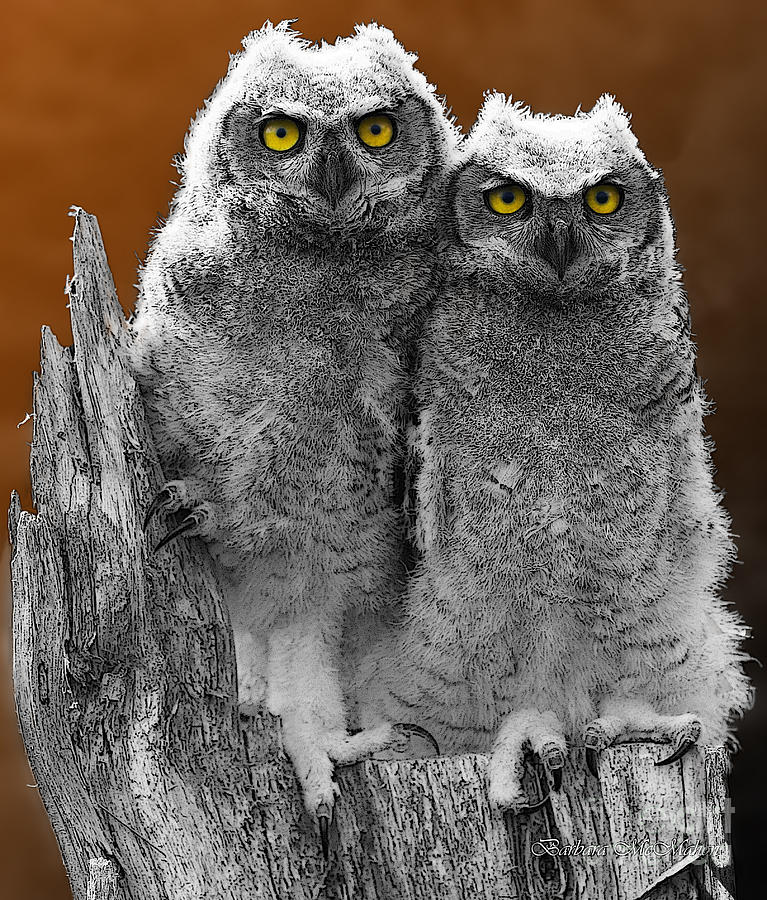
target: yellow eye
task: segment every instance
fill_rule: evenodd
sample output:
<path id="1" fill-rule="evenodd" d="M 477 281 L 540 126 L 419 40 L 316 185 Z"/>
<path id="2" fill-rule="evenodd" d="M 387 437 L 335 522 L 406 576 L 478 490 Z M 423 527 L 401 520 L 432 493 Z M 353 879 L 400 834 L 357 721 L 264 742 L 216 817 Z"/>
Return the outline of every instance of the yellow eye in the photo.
<path id="1" fill-rule="evenodd" d="M 280 152 L 289 150 L 296 146 L 301 136 L 301 130 L 298 122 L 293 119 L 285 117 L 275 117 L 263 123 L 260 134 L 262 142 L 268 149 Z"/>
<path id="2" fill-rule="evenodd" d="M 502 215 L 513 213 L 518 211 L 523 207 L 526 202 L 527 197 L 522 187 L 516 184 L 506 184 L 491 190 L 486 193 L 486 200 L 491 210 Z"/>
<path id="3" fill-rule="evenodd" d="M 356 127 L 359 138 L 367 147 L 378 148 L 387 146 L 395 138 L 395 122 L 386 114 L 375 114 L 366 117 L 359 121 Z"/>
<path id="4" fill-rule="evenodd" d="M 588 189 L 585 195 L 585 199 L 586 203 L 591 210 L 600 214 L 609 214 L 615 212 L 622 204 L 624 195 L 622 190 L 615 185 L 607 183 L 600 183 Z"/>

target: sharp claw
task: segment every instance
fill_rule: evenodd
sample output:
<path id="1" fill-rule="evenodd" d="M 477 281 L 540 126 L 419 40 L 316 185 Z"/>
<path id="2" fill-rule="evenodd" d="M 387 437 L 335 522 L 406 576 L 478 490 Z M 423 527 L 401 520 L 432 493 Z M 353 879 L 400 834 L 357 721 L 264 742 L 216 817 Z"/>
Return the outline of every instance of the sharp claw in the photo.
<path id="1" fill-rule="evenodd" d="M 402 732 L 415 734 L 421 737 L 431 744 L 433 747 L 437 756 L 440 756 L 440 749 L 437 740 L 425 729 L 419 725 L 407 723 L 398 723 L 392 726 L 393 728 Z"/>
<path id="2" fill-rule="evenodd" d="M 158 511 L 170 501 L 171 497 L 171 493 L 168 488 L 164 488 L 156 495 L 147 508 L 143 522 L 143 530 L 146 531 L 151 520 Z"/>
<path id="3" fill-rule="evenodd" d="M 670 756 L 655 763 L 656 766 L 662 766 L 669 765 L 679 760 L 691 750 L 696 745 L 695 741 L 685 740 Z"/>
<path id="4" fill-rule="evenodd" d="M 558 791 L 562 788 L 563 772 L 563 768 L 558 767 L 551 770 L 552 780 L 552 788 L 554 791 Z"/>
<path id="5" fill-rule="evenodd" d="M 591 747 L 586 747 L 586 762 L 589 770 L 594 777 L 599 777 L 598 768 L 598 753 L 596 749 Z"/>
<path id="6" fill-rule="evenodd" d="M 316 814 L 319 828 L 323 860 L 327 862 L 329 858 L 329 827 L 331 816 L 331 811 L 327 804 L 323 803 L 318 807 Z"/>
<path id="7" fill-rule="evenodd" d="M 173 529 L 160 540 L 153 548 L 155 552 L 175 538 L 199 525 L 197 519 L 192 515 L 187 515 L 177 527 Z"/>
<path id="8" fill-rule="evenodd" d="M 530 814 L 539 810 L 549 802 L 550 798 L 550 794 L 548 792 L 545 796 L 535 803 L 523 807 L 518 810 L 518 814 L 523 815 Z"/>

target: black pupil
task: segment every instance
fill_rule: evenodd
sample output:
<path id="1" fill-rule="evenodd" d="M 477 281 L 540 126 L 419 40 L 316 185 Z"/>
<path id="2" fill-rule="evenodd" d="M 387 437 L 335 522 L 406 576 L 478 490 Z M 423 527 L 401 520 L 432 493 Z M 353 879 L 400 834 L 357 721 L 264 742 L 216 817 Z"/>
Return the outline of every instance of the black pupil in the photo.
<path id="1" fill-rule="evenodd" d="M 513 203 L 515 199 L 515 192 L 512 190 L 506 190 L 502 192 L 501 198 L 502 202 L 509 205 Z"/>
<path id="2" fill-rule="evenodd" d="M 276 136 L 281 139 L 285 138 L 287 134 L 287 129 L 283 126 L 279 126 L 276 130 Z"/>
<path id="3" fill-rule="evenodd" d="M 370 125 L 370 130 L 373 135 L 378 135 L 381 133 L 382 129 L 381 125 L 378 123 L 374 123 Z"/>
<path id="4" fill-rule="evenodd" d="M 609 196 L 608 192 L 604 190 L 601 190 L 596 193 L 596 200 L 599 205 L 603 205 L 607 204 L 609 200 Z"/>

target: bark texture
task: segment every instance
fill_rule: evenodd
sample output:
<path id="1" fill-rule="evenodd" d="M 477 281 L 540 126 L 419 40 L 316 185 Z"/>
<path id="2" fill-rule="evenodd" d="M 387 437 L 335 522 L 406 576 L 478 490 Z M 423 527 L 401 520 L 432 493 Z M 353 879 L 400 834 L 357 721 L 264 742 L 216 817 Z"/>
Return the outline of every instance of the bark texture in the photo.
<path id="1" fill-rule="evenodd" d="M 562 792 L 536 814 L 512 818 L 488 807 L 483 756 L 393 762 L 373 761 L 338 771 L 340 790 L 328 864 L 323 863 L 318 836 L 303 810 L 293 772 L 283 753 L 277 722 L 266 713 L 245 720 L 237 715 L 233 647 L 226 611 L 203 543 L 179 540 L 154 554 L 141 526 L 146 506 L 163 481 L 136 387 L 122 359 L 128 335 L 95 218 L 75 210 L 74 275 L 68 286 L 75 348 L 62 348 L 48 329 L 43 330 L 41 372 L 35 383 L 35 423 L 31 465 L 36 515 L 21 511 L 15 494 L 10 509 L 14 611 L 14 672 L 20 725 L 34 772 L 67 868 L 76 900 L 262 900 L 424 900 L 560 898 L 591 900 L 731 898 L 733 889 L 726 811 L 726 754 L 718 748 L 695 751 L 671 767 L 654 767 L 667 748 L 643 744 L 618 746 L 601 754 L 599 780 L 588 775 L 580 749 L 571 752 Z M 538 796 L 546 779 L 531 762 L 525 780 L 530 797 Z"/>

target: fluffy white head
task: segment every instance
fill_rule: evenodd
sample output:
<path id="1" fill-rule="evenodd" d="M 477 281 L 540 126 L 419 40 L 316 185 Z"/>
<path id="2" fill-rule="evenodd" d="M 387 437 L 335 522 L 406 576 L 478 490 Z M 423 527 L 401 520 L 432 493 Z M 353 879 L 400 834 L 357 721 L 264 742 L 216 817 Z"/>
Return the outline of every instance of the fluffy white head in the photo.
<path id="1" fill-rule="evenodd" d="M 389 228 L 416 213 L 455 140 L 455 130 L 433 88 L 414 66 L 415 57 L 404 50 L 390 31 L 377 25 L 359 26 L 351 37 L 338 39 L 334 44 L 310 44 L 284 23 L 275 27 L 269 23 L 243 40 L 244 50 L 233 58 L 228 72 L 195 122 L 187 139 L 182 203 L 208 204 L 222 201 L 238 215 L 289 221 L 302 227 L 329 227 L 345 231 L 386 224 Z"/>
<path id="2" fill-rule="evenodd" d="M 592 293 L 636 270 L 643 253 L 662 257 L 665 267 L 673 264 L 673 233 L 662 179 L 646 160 L 631 129 L 628 115 L 613 98 L 605 94 L 588 113 L 579 112 L 573 117 L 538 115 L 498 93 L 488 96 L 473 130 L 463 145 L 454 184 L 458 236 L 468 247 L 493 254 L 494 265 L 505 272 L 504 263 L 530 290 L 554 299 Z"/>

